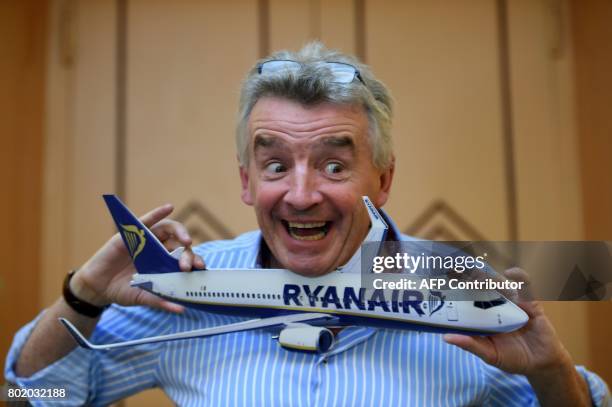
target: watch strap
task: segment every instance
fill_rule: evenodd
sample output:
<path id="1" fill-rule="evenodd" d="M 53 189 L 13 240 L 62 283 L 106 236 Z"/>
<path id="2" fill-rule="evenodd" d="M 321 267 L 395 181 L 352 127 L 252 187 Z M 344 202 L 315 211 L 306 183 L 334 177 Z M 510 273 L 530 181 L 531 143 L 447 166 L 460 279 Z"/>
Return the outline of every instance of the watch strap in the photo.
<path id="1" fill-rule="evenodd" d="M 75 296 L 70 287 L 70 282 L 77 270 L 73 270 L 66 275 L 63 284 L 63 297 L 67 304 L 76 312 L 80 314 L 88 317 L 95 318 L 99 316 L 109 306 L 100 307 L 81 300 Z"/>

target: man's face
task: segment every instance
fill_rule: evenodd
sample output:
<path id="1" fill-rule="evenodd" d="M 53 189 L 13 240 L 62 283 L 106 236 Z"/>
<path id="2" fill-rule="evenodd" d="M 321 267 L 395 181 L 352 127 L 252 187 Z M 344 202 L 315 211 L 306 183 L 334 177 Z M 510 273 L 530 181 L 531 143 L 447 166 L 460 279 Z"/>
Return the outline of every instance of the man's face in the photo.
<path id="1" fill-rule="evenodd" d="M 248 122 L 250 158 L 248 168 L 240 168 L 243 202 L 254 206 L 259 226 L 274 258 L 275 266 L 286 268 L 303 275 L 314 276 L 325 274 L 346 263 L 360 246 L 369 228 L 369 218 L 361 199 L 361 195 L 368 195 L 376 206 L 382 206 L 387 200 L 394 168 L 382 171 L 375 168 L 368 139 L 368 121 L 364 108 L 324 103 L 309 107 L 283 98 L 263 97 L 255 104 Z"/>

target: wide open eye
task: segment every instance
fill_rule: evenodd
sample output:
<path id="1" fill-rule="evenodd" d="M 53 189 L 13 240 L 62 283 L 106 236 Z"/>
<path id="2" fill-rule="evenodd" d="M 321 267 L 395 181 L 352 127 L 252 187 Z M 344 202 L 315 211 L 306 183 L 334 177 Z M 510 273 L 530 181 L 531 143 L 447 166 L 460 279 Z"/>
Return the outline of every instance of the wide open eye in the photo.
<path id="1" fill-rule="evenodd" d="M 341 164 L 337 162 L 331 162 L 326 164 L 325 168 L 325 172 L 330 175 L 337 175 L 344 171 L 344 166 Z"/>
<path id="2" fill-rule="evenodd" d="M 266 173 L 275 174 L 282 173 L 286 171 L 286 167 L 282 164 L 278 162 L 270 162 L 265 168 Z"/>

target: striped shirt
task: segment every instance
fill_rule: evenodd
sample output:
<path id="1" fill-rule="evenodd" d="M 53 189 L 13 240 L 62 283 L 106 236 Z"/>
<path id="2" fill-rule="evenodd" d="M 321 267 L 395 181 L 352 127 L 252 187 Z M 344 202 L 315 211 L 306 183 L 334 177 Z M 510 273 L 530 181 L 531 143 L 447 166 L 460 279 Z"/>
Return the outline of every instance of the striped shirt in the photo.
<path id="1" fill-rule="evenodd" d="M 24 388 L 59 387 L 67 389 L 69 396 L 66 405 L 105 405 L 151 387 L 160 387 L 179 406 L 374 406 L 399 405 L 442 406 L 473 405 L 525 406 L 538 404 L 534 393 L 525 377 L 506 373 L 483 362 L 472 354 L 445 343 L 440 334 L 362 327 L 347 327 L 337 335 L 335 346 L 325 355 L 283 349 L 273 336 L 278 332 L 268 329 L 241 332 L 204 338 L 143 345 L 109 351 L 93 351 L 79 348 L 28 378 L 16 377 L 13 367 L 20 351 L 38 318 L 18 331 L 10 350 L 5 367 L 6 380 Z M 179 315 L 142 307 L 124 307 L 113 305 L 104 313 L 91 338 L 94 343 L 107 343 L 234 323 L 247 318 L 214 314 L 190 309 Z M 211 268 L 252 268 L 258 266 L 258 256 L 262 241 L 261 233 L 257 231 L 244 234 L 233 240 L 208 242 L 195 249 Z M 609 398 L 607 386 L 597 375 L 577 367 L 587 382 L 595 405 L 604 405 Z"/>

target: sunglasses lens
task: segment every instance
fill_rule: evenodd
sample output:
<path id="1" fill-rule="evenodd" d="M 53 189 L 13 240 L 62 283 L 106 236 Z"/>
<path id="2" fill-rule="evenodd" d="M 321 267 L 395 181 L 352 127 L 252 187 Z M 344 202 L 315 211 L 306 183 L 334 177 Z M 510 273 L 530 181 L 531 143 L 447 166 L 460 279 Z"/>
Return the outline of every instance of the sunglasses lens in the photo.
<path id="1" fill-rule="evenodd" d="M 352 66 L 347 64 L 337 63 L 328 63 L 328 65 L 337 82 L 342 83 L 348 83 L 352 82 L 355 77 L 356 69 Z"/>
<path id="2" fill-rule="evenodd" d="M 296 71 L 300 68 L 300 64 L 294 61 L 278 60 L 265 61 L 267 62 L 262 63 L 260 70 L 260 74 L 272 74 L 286 72 L 292 72 Z"/>
<path id="3" fill-rule="evenodd" d="M 259 74 L 277 74 L 281 73 L 294 72 L 298 71 L 301 67 L 299 62 L 287 60 L 271 60 L 262 63 L 259 67 Z M 334 62 L 326 62 L 325 65 L 329 68 L 337 83 L 349 83 L 353 81 L 357 74 L 356 68 L 349 64 Z"/>

